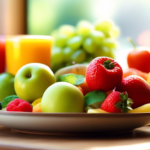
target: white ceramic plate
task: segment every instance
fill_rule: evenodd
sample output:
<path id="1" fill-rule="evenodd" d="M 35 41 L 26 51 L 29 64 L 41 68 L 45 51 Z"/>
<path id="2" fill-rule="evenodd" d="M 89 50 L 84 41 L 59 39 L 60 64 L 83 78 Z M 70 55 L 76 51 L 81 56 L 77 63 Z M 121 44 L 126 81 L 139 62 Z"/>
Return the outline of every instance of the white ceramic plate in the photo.
<path id="1" fill-rule="evenodd" d="M 148 125 L 150 124 L 150 113 L 144 113 L 122 114 L 115 114 L 117 113 L 111 114 L 110 113 L 104 114 L 98 114 L 76 113 L 35 113 L 13 112 L 6 112 L 0 111 L 0 124 L 4 126 L 9 127 L 17 131 L 28 132 L 49 134 L 50 133 L 71 133 L 75 134 L 82 133 L 111 133 L 124 132 L 131 131 L 137 128 Z"/>

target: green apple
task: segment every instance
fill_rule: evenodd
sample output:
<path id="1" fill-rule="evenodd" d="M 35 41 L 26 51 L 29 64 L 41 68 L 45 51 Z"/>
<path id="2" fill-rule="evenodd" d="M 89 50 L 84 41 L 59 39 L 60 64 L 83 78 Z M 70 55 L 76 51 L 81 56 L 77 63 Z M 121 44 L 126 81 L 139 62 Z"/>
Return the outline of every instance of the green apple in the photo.
<path id="1" fill-rule="evenodd" d="M 42 98 L 41 103 L 41 108 L 42 112 L 49 112 L 53 113 L 66 112 L 84 112 L 84 97 L 81 91 L 75 86 L 69 83 L 65 82 L 56 82 L 45 91 Z"/>
<path id="2" fill-rule="evenodd" d="M 1 103 L 4 99 L 6 97 L 10 95 L 15 95 L 16 93 L 14 87 L 14 80 L 15 76 L 9 73 L 4 72 L 6 73 L 1 73 L 0 76 L 0 101 Z"/>
<path id="3" fill-rule="evenodd" d="M 50 68 L 47 65 L 39 63 L 30 63 L 25 65 L 19 69 L 15 76 L 14 85 L 17 96 L 22 99 L 29 102 L 33 102 L 34 100 L 42 97 L 46 89 L 51 85 L 56 82 L 56 80 L 54 74 Z"/>

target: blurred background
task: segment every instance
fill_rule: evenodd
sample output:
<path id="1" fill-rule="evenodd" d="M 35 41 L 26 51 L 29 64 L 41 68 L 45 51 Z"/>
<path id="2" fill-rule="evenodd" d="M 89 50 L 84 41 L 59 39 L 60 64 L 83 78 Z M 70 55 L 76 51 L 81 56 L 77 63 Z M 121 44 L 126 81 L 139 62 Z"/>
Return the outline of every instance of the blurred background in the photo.
<path id="1" fill-rule="evenodd" d="M 116 0 L 0 0 L 0 17 L 1 21 L 0 26 L 0 34 L 25 34 L 23 33 L 38 35 L 50 35 L 51 32 L 56 29 L 63 24 L 70 24 L 75 26 L 80 20 L 86 20 L 93 23 L 97 20 L 104 18 L 111 18 L 120 29 L 120 33 L 119 40 L 124 43 L 126 43 L 126 38 L 131 37 L 137 44 L 139 36 L 143 33 L 146 36 L 148 36 L 150 29 L 150 20 L 149 16 L 150 12 L 150 0 L 120 0 L 122 1 Z M 143 44 L 139 42 L 138 44 Z"/>
<path id="2" fill-rule="evenodd" d="M 58 28 L 60 25 L 64 24 L 68 24 L 75 25 L 81 20 L 86 20 L 92 23 L 93 23 L 98 20 L 101 19 L 109 18 L 113 20 L 117 26 L 119 26 L 121 32 L 119 37 L 122 42 L 128 37 L 131 37 L 136 43 L 141 33 L 150 30 L 150 20 L 149 16 L 150 12 L 150 1 L 148 0 L 120 0 L 122 1 L 116 0 L 61 0 L 28 0 L 27 3 L 27 32 L 30 34 L 46 34 L 46 35 L 50 34 L 53 30 Z"/>
<path id="3" fill-rule="evenodd" d="M 115 38 L 119 43 L 119 47 L 117 47 L 122 53 L 124 49 L 130 48 L 134 48 L 133 47 L 130 42 L 126 41 L 128 37 L 132 38 L 136 45 L 150 47 L 150 41 L 149 43 L 150 35 L 150 16 L 149 18 L 150 10 L 150 0 L 120 0 L 122 1 L 116 0 L 0 0 L 0 21 L 1 19 L 0 28 L 0 35 L 16 35 L 20 34 L 37 35 L 54 35 L 55 31 L 58 31 L 59 28 L 64 25 L 70 25 L 76 28 L 79 22 L 85 20 L 92 24 L 94 26 L 95 22 L 99 20 L 106 19 L 111 19 L 115 25 L 115 27 L 118 27 L 118 34 Z"/>

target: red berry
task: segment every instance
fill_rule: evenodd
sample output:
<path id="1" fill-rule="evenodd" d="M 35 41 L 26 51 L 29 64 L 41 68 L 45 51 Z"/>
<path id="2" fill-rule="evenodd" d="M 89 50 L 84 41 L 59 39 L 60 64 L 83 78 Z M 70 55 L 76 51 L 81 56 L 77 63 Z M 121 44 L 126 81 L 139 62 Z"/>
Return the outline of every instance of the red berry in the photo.
<path id="1" fill-rule="evenodd" d="M 126 91 L 131 99 L 133 100 L 133 104 L 132 107 L 135 108 L 139 107 L 145 104 L 150 103 L 150 85 L 142 78 L 136 75 L 131 75 L 123 79 L 121 83 L 116 86 L 115 90 L 121 92 L 122 92 Z"/>
<path id="2" fill-rule="evenodd" d="M 128 94 L 125 92 L 121 93 L 116 91 L 113 91 L 113 92 L 109 94 L 102 104 L 101 107 L 101 109 L 111 113 L 117 113 L 126 112 L 130 109 L 132 108 L 130 107 L 133 102 L 132 100 L 128 98 Z"/>
<path id="3" fill-rule="evenodd" d="M 32 112 L 32 107 L 29 102 L 26 101 L 21 99 L 15 99 L 9 103 L 6 108 L 6 111 L 15 111 L 28 112 Z"/>
<path id="4" fill-rule="evenodd" d="M 86 81 L 90 89 L 94 91 L 95 90 L 101 90 L 105 92 L 109 91 L 113 89 L 122 81 L 123 75 L 123 71 L 121 67 L 114 59 L 107 57 L 98 57 L 94 59 L 93 59 L 89 65 L 86 72 Z"/>

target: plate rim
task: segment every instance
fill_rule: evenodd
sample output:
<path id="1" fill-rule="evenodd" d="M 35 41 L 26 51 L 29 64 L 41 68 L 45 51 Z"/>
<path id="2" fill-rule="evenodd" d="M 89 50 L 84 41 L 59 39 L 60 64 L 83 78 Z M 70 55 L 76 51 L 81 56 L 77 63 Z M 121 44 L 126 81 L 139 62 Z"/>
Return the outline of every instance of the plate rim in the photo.
<path id="1" fill-rule="evenodd" d="M 116 132 L 124 131 L 128 130 L 132 130 L 132 131 L 137 128 L 145 126 L 150 125 L 150 112 L 146 113 L 131 113 L 133 114 L 127 113 L 95 113 L 90 113 L 92 114 L 84 113 L 43 113 L 23 112 L 11 112 L 3 111 L 5 112 L 0 112 L 0 117 L 3 121 L 0 124 L 3 126 L 18 130 L 26 131 L 27 130 L 37 132 L 51 132 L 53 131 L 55 133 L 59 132 L 70 133 L 86 133 L 84 132 L 93 133 L 100 133 L 105 132 L 111 133 L 115 131 Z M 105 123 L 109 123 L 109 122 L 113 120 L 114 119 L 119 119 L 127 121 L 127 119 L 133 120 L 131 125 L 127 125 L 127 127 L 122 127 L 118 129 L 114 128 L 115 125 L 116 127 L 116 123 L 113 123 L 113 125 L 109 130 L 107 125 L 105 128 Z M 20 118 L 26 121 L 28 119 L 32 119 L 31 123 L 26 126 L 26 122 L 25 125 L 23 122 L 23 125 L 15 121 L 15 123 L 11 124 L 10 123 L 11 117 L 15 120 L 19 118 Z M 68 130 L 68 125 L 66 125 L 66 121 L 69 122 L 71 121 L 74 120 L 73 122 L 78 122 L 76 123 L 72 123 L 76 125 L 74 126 Z M 143 118 L 145 121 L 141 124 L 133 125 L 134 123 L 133 122 Z M 40 118 L 43 118 L 43 123 L 35 129 L 35 122 L 39 124 Z M 57 126 L 55 128 L 55 124 L 61 123 L 63 121 L 63 123 L 61 128 Z M 94 121 L 97 125 L 97 120 L 99 120 L 98 122 L 98 126 L 93 125 L 89 122 Z M 92 130 L 90 129 L 96 126 L 96 130 Z M 48 125 L 45 126 L 45 122 L 49 121 Z M 105 122 L 101 125 L 101 119 Z M 53 124 L 51 124 L 51 121 L 53 121 Z M 74 128 L 77 127 L 75 131 Z M 88 123 L 90 124 L 88 126 L 87 123 Z M 109 121 L 107 122 L 107 120 L 111 120 Z M 86 124 L 87 126 L 85 129 Z M 50 119 L 55 119 L 53 120 Z M 84 130 L 83 128 L 84 125 Z M 43 129 L 44 126 L 44 131 Z"/>
<path id="2" fill-rule="evenodd" d="M 8 111 L 10 112 L 4 111 L 0 111 L 0 115 L 21 116 L 43 116 L 48 117 L 46 116 L 51 117 L 63 117 L 61 116 L 66 117 L 112 117 L 110 116 L 117 117 L 127 117 L 144 116 L 142 115 L 150 116 L 150 112 L 136 113 L 85 113 L 87 112 L 83 113 L 85 112 L 81 113 L 49 113 L 33 112 L 20 112 Z"/>

